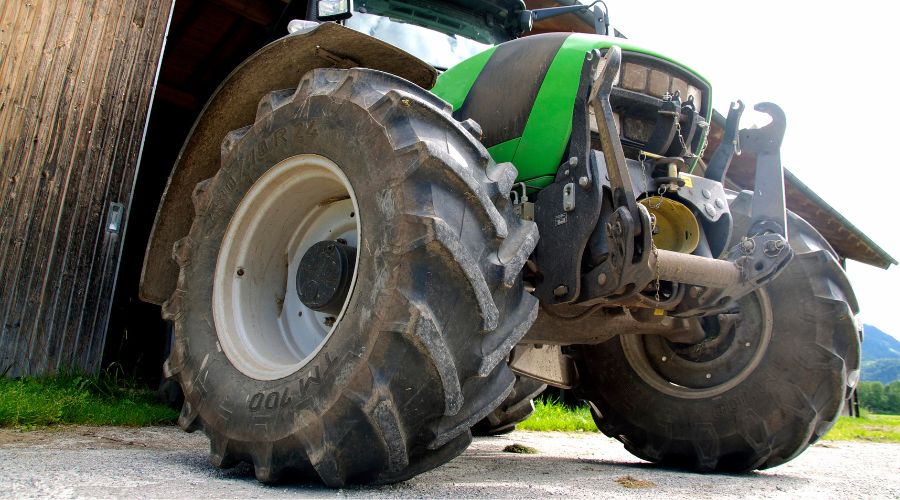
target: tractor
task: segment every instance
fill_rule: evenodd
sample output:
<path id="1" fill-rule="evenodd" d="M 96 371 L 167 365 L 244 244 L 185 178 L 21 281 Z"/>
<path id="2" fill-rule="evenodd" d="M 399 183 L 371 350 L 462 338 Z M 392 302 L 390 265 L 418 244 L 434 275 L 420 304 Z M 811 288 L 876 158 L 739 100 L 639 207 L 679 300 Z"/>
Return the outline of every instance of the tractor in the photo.
<path id="1" fill-rule="evenodd" d="M 310 4 L 307 17 L 290 22 L 290 34 L 262 48 L 233 71 L 208 101 L 181 151 L 158 210 L 141 277 L 141 298 L 160 305 L 175 334 L 163 374 L 180 385 L 185 399 L 177 423 L 187 431 L 202 430 L 210 439 L 210 462 L 219 468 L 249 462 L 260 482 L 319 480 L 329 485 L 396 483 L 444 464 L 466 450 L 474 433 L 508 432 L 532 410 L 531 400 L 549 383 L 587 402 L 598 428 L 646 461 L 693 471 L 740 472 L 773 467 L 791 460 L 830 429 L 859 376 L 859 347 L 855 297 L 834 249 L 810 224 L 786 209 L 783 168 L 779 156 L 786 116 L 771 102 L 755 105 L 772 119 L 762 128 L 738 129 L 744 104 L 735 101 L 724 117 L 713 112 L 710 83 L 690 67 L 620 37 L 601 2 L 530 9 L 520 0 L 321 0 Z M 755 164 L 754 191 L 725 188 L 729 168 L 737 157 Z M 576 15 L 593 25 L 593 33 L 532 32 L 537 24 Z"/>

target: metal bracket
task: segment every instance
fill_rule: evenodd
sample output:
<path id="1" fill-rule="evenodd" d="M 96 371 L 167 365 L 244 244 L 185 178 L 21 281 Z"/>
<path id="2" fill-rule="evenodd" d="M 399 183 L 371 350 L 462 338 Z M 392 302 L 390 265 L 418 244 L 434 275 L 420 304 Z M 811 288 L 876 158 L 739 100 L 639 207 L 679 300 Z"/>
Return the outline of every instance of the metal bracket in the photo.
<path id="1" fill-rule="evenodd" d="M 518 345 L 512 350 L 509 366 L 515 372 L 536 379 L 553 386 L 565 389 L 573 388 L 577 382 L 577 372 L 573 360 L 568 356 L 562 353 L 561 346 L 557 345 Z"/>
<path id="2" fill-rule="evenodd" d="M 722 140 L 714 153 L 705 173 L 705 178 L 721 183 L 724 179 L 733 157 L 735 153 L 739 154 L 739 143 L 738 128 L 740 119 L 744 110 L 744 103 L 739 100 L 731 105 L 726 120 L 725 128 Z"/>
<path id="3" fill-rule="evenodd" d="M 643 205 L 638 205 L 639 220 L 635 221 L 624 206 L 616 209 L 606 227 L 609 246 L 609 258 L 585 275 L 583 279 L 584 294 L 587 299 L 582 305 L 592 305 L 596 303 L 623 298 L 641 291 L 655 278 L 649 262 L 651 254 L 651 231 L 643 231 L 640 235 L 636 235 L 637 227 L 650 227 L 650 214 Z M 636 260 L 635 255 L 639 256 Z"/>
<path id="4" fill-rule="evenodd" d="M 565 162 L 558 168 L 555 181 L 538 193 L 534 208 L 534 218 L 542 235 L 535 250 L 535 260 L 544 278 L 535 286 L 535 295 L 545 303 L 570 303 L 576 300 L 581 292 L 582 257 L 591 234 L 598 224 L 603 198 L 602 183 L 597 166 L 591 159 L 589 101 L 592 79 L 599 61 L 598 52 L 586 53 L 573 111 L 573 127 Z"/>
<path id="5" fill-rule="evenodd" d="M 740 271 L 740 280 L 722 288 L 708 288 L 704 289 L 695 287 L 693 292 L 689 292 L 678 307 L 670 314 L 677 317 L 687 317 L 710 314 L 725 311 L 732 301 L 744 296 L 776 278 L 793 257 L 794 253 L 784 237 L 780 234 L 768 233 L 743 238 L 740 242 L 729 250 L 727 261 L 735 264 Z"/>
<path id="6" fill-rule="evenodd" d="M 116 202 L 112 202 L 109 207 L 106 225 L 106 231 L 113 234 L 120 233 L 124 211 L 124 205 Z"/>
<path id="7" fill-rule="evenodd" d="M 679 96 L 676 95 L 671 98 L 664 101 L 658 111 L 655 125 L 652 133 L 646 144 L 645 149 L 648 151 L 660 154 L 666 154 L 670 148 L 677 132 L 676 124 L 678 123 L 681 113 L 681 104 Z M 682 152 L 676 152 L 679 156 Z"/>

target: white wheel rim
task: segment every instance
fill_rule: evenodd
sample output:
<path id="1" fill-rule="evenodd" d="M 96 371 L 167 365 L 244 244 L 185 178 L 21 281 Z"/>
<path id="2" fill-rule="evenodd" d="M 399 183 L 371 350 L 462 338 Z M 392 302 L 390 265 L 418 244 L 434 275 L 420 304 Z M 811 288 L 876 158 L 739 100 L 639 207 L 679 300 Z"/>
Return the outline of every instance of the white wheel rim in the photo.
<path id="1" fill-rule="evenodd" d="M 217 261 L 213 285 L 213 314 L 220 347 L 234 366 L 245 375 L 258 380 L 275 380 L 294 373 L 308 363 L 328 340 L 344 314 L 355 284 L 359 258 L 354 264 L 349 293 L 337 317 L 310 309 L 300 301 L 296 286 L 296 274 L 301 258 L 312 245 L 321 241 L 343 239 L 349 246 L 358 247 L 360 228 L 357 200 L 350 183 L 335 163 L 319 155 L 298 155 L 284 160 L 271 168 L 254 183 L 239 204 L 224 236 Z"/>

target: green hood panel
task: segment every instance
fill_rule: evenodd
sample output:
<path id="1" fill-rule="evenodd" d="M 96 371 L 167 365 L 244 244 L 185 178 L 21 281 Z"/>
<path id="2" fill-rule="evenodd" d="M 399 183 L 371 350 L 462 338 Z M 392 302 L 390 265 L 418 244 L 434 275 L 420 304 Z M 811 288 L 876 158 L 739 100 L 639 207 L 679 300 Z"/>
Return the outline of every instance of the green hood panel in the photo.
<path id="1" fill-rule="evenodd" d="M 520 181 L 534 180 L 533 187 L 542 187 L 552 180 L 565 152 L 571 132 L 573 109 L 585 54 L 595 49 L 603 49 L 617 44 L 625 52 L 644 54 L 676 64 L 701 80 L 708 86 L 708 82 L 695 72 L 671 59 L 620 38 L 574 33 L 554 33 L 517 39 L 494 47 L 451 68 L 440 76 L 432 92 L 452 104 L 457 119 L 474 118 L 485 131 L 483 141 L 496 162 L 512 162 L 518 168 Z M 711 96 L 707 95 L 705 108 L 709 111 Z"/>

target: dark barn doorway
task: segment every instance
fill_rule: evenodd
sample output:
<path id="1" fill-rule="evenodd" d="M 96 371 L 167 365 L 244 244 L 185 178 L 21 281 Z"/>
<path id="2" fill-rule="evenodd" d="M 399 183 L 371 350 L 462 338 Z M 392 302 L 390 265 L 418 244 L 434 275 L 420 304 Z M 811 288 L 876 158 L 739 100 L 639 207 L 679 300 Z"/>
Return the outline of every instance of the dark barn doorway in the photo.
<path id="1" fill-rule="evenodd" d="M 161 367 L 168 350 L 169 335 L 167 325 L 161 318 L 159 306 L 139 301 L 138 289 L 144 255 L 158 205 L 171 169 L 192 126 L 210 95 L 233 69 L 251 54 L 266 44 L 287 34 L 286 26 L 291 19 L 307 17 L 307 1 L 259 0 L 176 0 L 173 10 L 135 187 L 102 367 L 120 367 L 126 376 L 132 376 L 152 384 L 161 377 Z"/>

